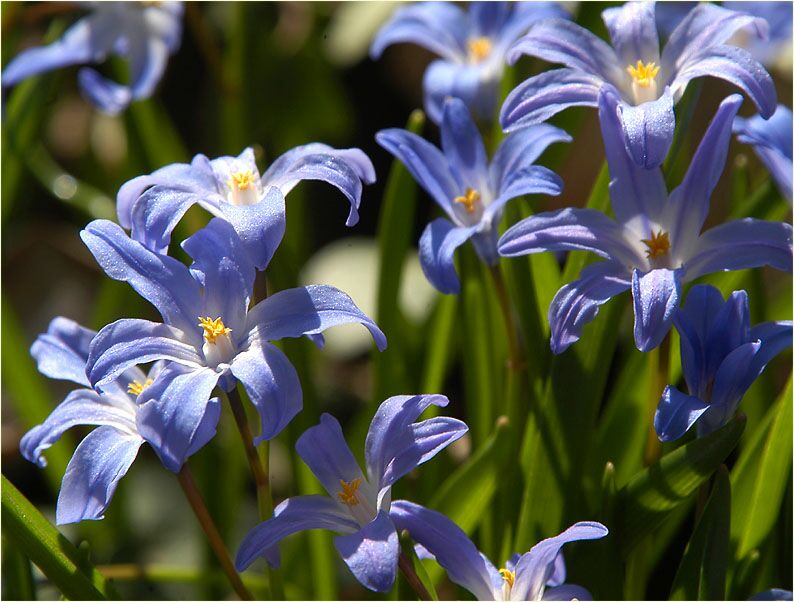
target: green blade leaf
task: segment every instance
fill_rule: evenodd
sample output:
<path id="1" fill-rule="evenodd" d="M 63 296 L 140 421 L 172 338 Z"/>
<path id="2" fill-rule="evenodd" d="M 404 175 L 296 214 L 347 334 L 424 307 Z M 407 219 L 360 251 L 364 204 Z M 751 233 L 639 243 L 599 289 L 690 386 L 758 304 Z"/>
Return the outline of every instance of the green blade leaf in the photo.
<path id="1" fill-rule="evenodd" d="M 2 597 L 6 600 L 36 600 L 36 588 L 33 579 L 30 560 L 14 544 L 5 537 L 2 538 Z"/>
<path id="2" fill-rule="evenodd" d="M 788 477 L 791 471 L 792 425 L 792 381 L 789 377 L 788 385 L 768 413 L 773 417 L 768 429 L 758 429 L 764 436 L 759 436 L 744 452 L 732 475 L 736 496 L 736 507 L 731 526 L 731 538 L 736 544 L 736 558 L 740 559 L 759 546 L 776 525 Z"/>
<path id="3" fill-rule="evenodd" d="M 714 471 L 727 457 L 736 446 L 746 425 L 746 419 L 740 414 L 722 428 L 707 436 L 693 441 L 676 449 L 635 476 L 618 494 L 617 513 L 617 531 L 623 556 L 627 557 L 637 543 L 659 526 L 669 517 L 670 511 L 686 500 Z"/>
<path id="4" fill-rule="evenodd" d="M 376 320 L 381 329 L 387 334 L 389 345 L 385 352 L 375 355 L 375 387 L 374 399 L 380 400 L 405 390 L 406 370 L 404 355 L 404 342 L 400 332 L 399 294 L 404 260 L 410 245 L 416 204 L 417 184 L 400 160 L 394 159 L 388 177 L 379 217 L 378 236 L 380 257 Z M 410 114 L 406 129 L 419 135 L 425 122 L 424 112 L 416 110 Z"/>
<path id="5" fill-rule="evenodd" d="M 727 568 L 731 510 L 731 488 L 727 469 L 723 464 L 717 471 L 712 492 L 686 548 L 674 580 L 670 596 L 670 600 L 722 600 L 725 596 L 725 584 Z"/>
<path id="6" fill-rule="evenodd" d="M 81 552 L 53 526 L 16 488 L 6 477 L 2 475 L 2 518 L 4 535 L 14 542 L 20 551 L 32 560 L 63 594 L 66 598 L 80 600 L 102 600 L 110 598 L 117 599 L 117 595 L 110 584 L 87 560 Z"/>

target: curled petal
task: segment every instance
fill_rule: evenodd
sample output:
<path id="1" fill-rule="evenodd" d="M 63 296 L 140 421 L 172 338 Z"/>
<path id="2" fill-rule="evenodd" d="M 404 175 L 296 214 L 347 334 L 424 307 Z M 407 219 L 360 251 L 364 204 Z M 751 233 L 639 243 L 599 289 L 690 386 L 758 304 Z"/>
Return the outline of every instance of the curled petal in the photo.
<path id="1" fill-rule="evenodd" d="M 561 178 L 554 172 L 542 166 L 532 165 L 512 171 L 505 179 L 499 192 L 499 196 L 486 207 L 483 213 L 483 218 L 486 223 L 496 224 L 504 206 L 508 201 L 523 195 L 534 194 L 540 194 L 556 196 L 562 192 L 563 183 Z"/>
<path id="2" fill-rule="evenodd" d="M 634 106 L 624 103 L 620 103 L 620 116 L 624 132 L 626 149 L 636 164 L 648 169 L 658 167 L 665 159 L 673 139 L 675 128 L 675 117 L 673 109 L 673 96 L 668 88 L 657 100 L 647 102 Z"/>
<path id="3" fill-rule="evenodd" d="M 302 408 L 302 392 L 299 379 L 294 367 L 280 350 L 272 344 L 263 342 L 237 355 L 231 365 L 231 372 L 243 385 L 251 401 L 256 408 L 261 420 L 261 434 L 255 438 L 254 444 L 271 439 L 281 432 L 289 422 Z"/>
<path id="4" fill-rule="evenodd" d="M 657 347 L 668 332 L 672 324 L 673 315 L 677 308 L 679 303 L 681 285 L 680 278 L 680 270 L 653 269 L 645 274 L 635 269 L 632 278 L 632 292 L 635 317 L 634 332 L 635 344 L 640 351 L 649 351 Z"/>
<path id="5" fill-rule="evenodd" d="M 257 340 L 278 340 L 284 338 L 294 338 L 306 335 L 316 335 L 327 329 L 341 324 L 360 323 L 370 331 L 380 351 L 386 348 L 386 338 L 376 324 L 359 309 L 347 294 L 334 287 L 326 285 L 310 285 L 281 291 L 272 295 L 255 306 L 248 314 L 248 345 Z"/>
<path id="6" fill-rule="evenodd" d="M 143 439 L 139 436 L 120 431 L 110 426 L 101 426 L 86 436 L 77 448 L 68 465 L 61 486 L 56 509 L 56 521 L 58 525 L 73 523 L 85 520 L 98 520 L 102 518 L 105 510 L 113 495 L 120 479 L 125 475 L 135 458 Z"/>
<path id="7" fill-rule="evenodd" d="M 542 600 L 547 601 L 557 600 L 562 601 L 578 600 L 581 601 L 588 601 L 593 599 L 588 590 L 580 586 L 572 584 L 565 584 L 549 588 L 544 591 Z"/>
<path id="8" fill-rule="evenodd" d="M 357 523 L 335 502 L 326 496 L 312 495 L 288 498 L 276 507 L 273 518 L 259 524 L 248 533 L 242 542 L 236 556 L 235 565 L 238 571 L 245 570 L 257 558 L 261 556 L 277 559 L 270 551 L 283 539 L 291 534 L 310 529 L 327 529 L 344 533 L 352 533 L 358 529 Z"/>
<path id="9" fill-rule="evenodd" d="M 699 398 L 683 394 L 674 387 L 667 385 L 660 400 L 654 416 L 654 428 L 660 441 L 665 442 L 673 441 L 683 436 L 710 406 Z"/>
<path id="10" fill-rule="evenodd" d="M 62 317 L 56 317 L 50 323 L 46 333 L 39 335 L 29 351 L 36 361 L 39 372 L 50 378 L 69 380 L 81 385 L 90 386 L 85 371 L 89 350 L 89 344 L 97 332 L 83 327 L 72 320 Z"/>
<path id="11" fill-rule="evenodd" d="M 78 81 L 80 90 L 84 97 L 102 111 L 110 115 L 117 115 L 125 109 L 133 99 L 131 90 L 128 86 L 120 84 L 101 75 L 93 68 L 83 67 L 78 73 Z"/>
<path id="12" fill-rule="evenodd" d="M 616 295 L 625 291 L 631 286 L 624 266 L 620 263 L 608 261 L 589 265 L 581 273 L 579 279 L 562 287 L 554 297 L 549 308 L 548 317 L 551 333 L 551 349 L 556 354 L 560 354 L 580 338 L 584 326 L 596 317 L 600 306 Z"/>
<path id="13" fill-rule="evenodd" d="M 398 536 L 394 525 L 386 512 L 379 511 L 375 519 L 353 534 L 335 537 L 334 545 L 351 571 L 361 584 L 371 590 L 378 592 L 387 592 L 393 587 L 396 576 L 399 552 Z"/>
<path id="14" fill-rule="evenodd" d="M 497 191 L 501 190 L 503 182 L 514 172 L 526 168 L 531 167 L 548 146 L 557 142 L 569 142 L 573 139 L 562 129 L 546 124 L 540 124 L 524 128 L 508 135 L 499 146 L 489 166 L 491 189 Z"/>
<path id="15" fill-rule="evenodd" d="M 447 294 L 457 294 L 460 289 L 460 284 L 456 274 L 454 263 L 454 253 L 456 249 L 474 235 L 478 231 L 479 226 L 465 227 L 457 227 L 444 218 L 438 218 L 430 223 L 425 229 L 420 239 L 419 248 L 420 262 L 423 272 L 432 285 L 441 292 Z"/>

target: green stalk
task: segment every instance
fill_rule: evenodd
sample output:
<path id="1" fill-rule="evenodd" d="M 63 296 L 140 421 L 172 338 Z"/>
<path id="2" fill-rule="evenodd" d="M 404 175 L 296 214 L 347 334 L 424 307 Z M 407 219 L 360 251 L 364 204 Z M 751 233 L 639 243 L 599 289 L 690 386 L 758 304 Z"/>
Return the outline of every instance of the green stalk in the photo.
<path id="1" fill-rule="evenodd" d="M 187 499 L 208 539 L 211 546 L 222 568 L 234 590 L 242 600 L 254 600 L 253 596 L 244 585 L 231 560 L 216 526 L 206 507 L 187 464 L 185 464 L 177 475 L 178 479 Z"/>
<path id="2" fill-rule="evenodd" d="M 670 372 L 670 336 L 668 332 L 659 347 L 648 354 L 651 367 L 650 389 L 647 410 L 648 433 L 644 455 L 644 464 L 648 466 L 658 461 L 662 453 L 661 443 L 655 431 L 653 421 L 657 406 L 665 387 L 669 384 Z"/>

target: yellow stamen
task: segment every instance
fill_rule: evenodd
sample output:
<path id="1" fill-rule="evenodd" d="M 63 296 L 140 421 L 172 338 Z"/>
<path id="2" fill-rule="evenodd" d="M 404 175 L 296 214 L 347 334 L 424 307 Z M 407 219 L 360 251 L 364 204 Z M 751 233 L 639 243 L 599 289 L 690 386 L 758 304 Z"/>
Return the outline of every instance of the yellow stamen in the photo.
<path id="1" fill-rule="evenodd" d="M 507 569 L 499 569 L 500 574 L 509 587 L 513 587 L 515 580 L 515 573 Z"/>
<path id="2" fill-rule="evenodd" d="M 463 204 L 467 213 L 474 213 L 477 205 L 480 201 L 481 197 L 480 193 L 476 190 L 472 188 L 467 188 L 464 196 L 459 196 L 454 198 L 454 202 L 457 203 Z"/>
<path id="3" fill-rule="evenodd" d="M 469 59 L 473 62 L 477 63 L 487 58 L 491 51 L 492 47 L 492 41 L 487 37 L 481 37 L 470 39 L 467 43 L 469 54 Z"/>
<path id="4" fill-rule="evenodd" d="M 670 248 L 669 233 L 660 230 L 655 233 L 653 231 L 650 239 L 642 239 L 641 241 L 647 246 L 646 257 L 651 259 L 667 253 Z"/>
<path id="5" fill-rule="evenodd" d="M 245 170 L 233 174 L 229 180 L 228 184 L 229 188 L 243 191 L 254 185 L 255 177 L 251 170 Z"/>
<path id="6" fill-rule="evenodd" d="M 209 343 L 214 344 L 218 337 L 229 333 L 233 330 L 225 326 L 220 316 L 214 320 L 208 316 L 205 318 L 199 317 L 199 321 L 198 325 L 204 329 L 204 338 Z"/>
<path id="7" fill-rule="evenodd" d="M 359 504 L 359 500 L 357 498 L 357 491 L 361 484 L 361 479 L 356 478 L 349 483 L 340 479 L 339 483 L 342 488 L 342 491 L 337 493 L 337 495 L 341 501 L 349 506 L 355 506 Z"/>
<path id="8" fill-rule="evenodd" d="M 140 395 L 143 391 L 153 383 L 153 379 L 148 379 L 142 384 L 136 380 L 129 384 L 127 389 L 128 393 L 132 394 L 136 396 Z"/>
<path id="9" fill-rule="evenodd" d="M 654 62 L 650 62 L 645 65 L 641 60 L 637 60 L 636 67 L 630 64 L 626 69 L 638 86 L 645 88 L 649 87 L 653 82 L 660 69 Z"/>

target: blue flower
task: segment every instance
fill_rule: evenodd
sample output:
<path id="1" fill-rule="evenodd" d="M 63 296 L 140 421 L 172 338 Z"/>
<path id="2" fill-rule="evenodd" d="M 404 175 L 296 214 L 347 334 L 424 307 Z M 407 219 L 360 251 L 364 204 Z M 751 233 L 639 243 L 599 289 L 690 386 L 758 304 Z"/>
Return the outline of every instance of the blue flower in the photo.
<path id="1" fill-rule="evenodd" d="M 123 185 L 117 194 L 117 212 L 120 225 L 131 230 L 131 236 L 156 253 L 167 253 L 172 230 L 190 207 L 196 204 L 233 225 L 257 269 L 264 269 L 272 256 L 285 230 L 285 214 L 283 198 L 299 182 L 305 180 L 322 180 L 338 188 L 350 201 L 350 210 L 346 224 L 352 227 L 357 221 L 363 182 L 369 184 L 375 181 L 374 167 L 368 157 L 360 149 L 336 149 L 320 143 L 312 143 L 294 148 L 276 159 L 260 178 L 252 148 L 247 148 L 237 157 L 226 156 L 211 160 L 201 154 L 195 156 L 190 164 L 172 164 L 159 169 L 148 175 L 136 177 Z M 271 193 L 274 188 L 281 194 Z"/>
<path id="2" fill-rule="evenodd" d="M 712 272 L 736 270 L 767 265 L 790 272 L 792 265 L 792 229 L 790 224 L 748 218 L 724 223 L 701 233 L 709 208 L 709 198 L 720 177 L 726 160 L 733 120 L 743 98 L 733 94 L 721 103 L 696 152 L 681 184 L 668 195 L 661 170 L 639 168 L 625 153 L 618 113 L 619 99 L 608 89 L 600 93 L 599 106 L 602 133 L 611 176 L 610 193 L 615 219 L 593 209 L 570 208 L 535 215 L 511 227 L 499 241 L 499 253 L 507 257 L 545 251 L 584 250 L 593 252 L 608 260 L 587 266 L 576 281 L 562 287 L 553 299 L 549 311 L 552 351 L 561 353 L 580 337 L 583 327 L 597 315 L 599 305 L 631 288 L 634 304 L 634 336 L 636 345 L 642 352 L 655 348 L 669 331 L 678 302 L 682 283 Z"/>
<path id="3" fill-rule="evenodd" d="M 761 592 L 752 596 L 747 600 L 756 601 L 789 601 L 793 599 L 792 595 L 792 591 L 775 588 Z"/>
<path id="4" fill-rule="evenodd" d="M 565 20 L 548 20 L 537 25 L 508 52 L 508 60 L 514 62 L 524 53 L 555 63 L 562 63 L 566 67 L 548 71 L 528 79 L 511 92 L 501 108 L 501 124 L 508 131 L 544 121 L 569 106 L 597 106 L 600 89 L 607 88 L 619 97 L 618 114 L 624 144 L 635 163 L 648 168 L 659 166 L 668 153 L 675 127 L 674 103 L 679 100 L 690 80 L 704 76 L 718 77 L 738 86 L 751 98 L 764 118 L 770 117 L 775 110 L 776 94 L 772 79 L 763 67 L 749 52 L 726 43 L 733 33 L 750 25 L 758 36 L 766 36 L 766 22 L 748 15 L 709 4 L 700 4 L 689 13 L 672 33 L 660 56 L 653 2 L 628 2 L 623 6 L 605 10 L 602 14 L 612 41 L 612 47 L 580 26 Z"/>
<path id="5" fill-rule="evenodd" d="M 163 74 L 169 55 L 176 51 L 180 43 L 183 6 L 181 2 L 86 2 L 92 13 L 78 21 L 57 41 L 49 45 L 24 50 L 9 63 L 2 74 L 2 87 L 11 86 L 33 75 L 66 66 L 102 62 L 112 55 L 121 56 L 129 62 L 130 84 L 124 85 L 107 79 L 90 67 L 80 69 L 78 76 L 81 91 L 93 104 L 106 113 L 115 114 L 125 109 L 131 101 L 150 97 Z"/>
<path id="6" fill-rule="evenodd" d="M 783 1 L 736 1 L 730 3 L 731 9 L 744 12 L 759 18 L 765 19 L 769 26 L 768 38 L 760 40 L 753 36 L 748 36 L 746 32 L 740 31 L 734 35 L 733 40 L 738 46 L 744 47 L 757 59 L 766 66 L 772 68 L 777 67 L 782 72 L 790 72 L 792 65 L 792 25 L 793 11 L 791 2 Z"/>
<path id="7" fill-rule="evenodd" d="M 62 524 L 101 519 L 121 478 L 126 474 L 145 439 L 139 426 L 140 407 L 137 402 L 141 393 L 161 376 L 163 365 L 156 362 L 147 375 L 135 367 L 129 368 L 95 390 L 90 388 L 85 369 L 91 341 L 96 333 L 60 316 L 51 322 L 47 332 L 39 336 L 31 348 L 31 353 L 36 361 L 40 372 L 51 378 L 69 380 L 85 387 L 68 394 L 43 423 L 30 430 L 20 441 L 22 456 L 41 467 L 47 466 L 42 453 L 56 442 L 66 430 L 78 425 L 89 425 L 98 427 L 84 438 L 75 451 L 64 474 L 56 509 L 56 523 Z M 187 456 L 195 452 L 214 436 L 220 412 L 218 399 L 211 399 L 206 405 L 190 438 Z"/>
<path id="8" fill-rule="evenodd" d="M 387 345 L 384 335 L 371 319 L 364 315 L 346 294 L 330 286 L 318 285 L 282 290 L 248 309 L 256 272 L 231 225 L 215 217 L 208 226 L 181 243 L 183 248 L 194 260 L 190 268 L 170 257 L 154 253 L 127 236 L 119 226 L 106 220 L 94 220 L 80 235 L 109 277 L 128 282 L 139 294 L 153 304 L 163 317 L 163 324 L 140 319 L 122 319 L 102 328 L 92 341 L 86 371 L 93 386 L 101 386 L 115 378 L 129 367 L 157 360 L 170 360 L 160 377 L 141 394 L 138 420 L 140 432 L 153 446 L 165 465 L 176 472 L 181 465 L 216 383 L 228 391 L 240 381 L 261 417 L 261 432 L 256 442 L 276 436 L 302 407 L 302 395 L 297 373 L 285 355 L 269 341 L 306 335 L 321 344 L 321 331 L 343 323 L 360 323 L 367 327 L 381 350 Z"/>
<path id="9" fill-rule="evenodd" d="M 550 17 L 566 18 L 568 14 L 553 2 L 471 2 L 468 14 L 450 2 L 419 2 L 397 11 L 393 17 L 379 32 L 373 42 L 370 53 L 373 59 L 379 58 L 387 46 L 397 43 L 415 43 L 442 57 L 431 64 L 424 74 L 424 104 L 428 116 L 436 123 L 441 122 L 444 100 L 449 97 L 461 98 L 473 114 L 488 121 L 492 119 L 497 105 L 500 81 L 504 70 L 506 50 L 537 21 Z"/>
<path id="10" fill-rule="evenodd" d="M 498 259 L 496 244 L 502 210 L 507 201 L 525 194 L 559 194 L 562 187 L 561 179 L 550 169 L 532 164 L 550 143 L 572 140 L 564 131 L 546 124 L 528 128 L 507 137 L 502 143 L 489 164 L 481 137 L 461 99 L 450 99 L 445 103 L 441 131 L 441 150 L 411 132 L 398 129 L 381 130 L 376 136 L 378 143 L 404 163 L 413 176 L 450 218 L 437 218 L 427 226 L 420 240 L 420 261 L 426 277 L 442 293 L 458 293 L 460 286 L 455 270 L 453 255 L 458 246 L 471 239 L 481 259 L 492 266 Z"/>
<path id="11" fill-rule="evenodd" d="M 445 407 L 449 400 L 441 395 L 404 395 L 389 398 L 380 405 L 370 425 L 365 444 L 366 477 L 347 444 L 338 421 L 329 414 L 323 414 L 320 423 L 304 432 L 296 443 L 296 450 L 331 496 L 312 495 L 289 498 L 276 507 L 273 517 L 254 528 L 242 542 L 236 558 L 236 569 L 244 570 L 261 555 L 274 567 L 279 563 L 278 544 L 282 539 L 294 533 L 310 529 L 328 529 L 342 534 L 334 538 L 335 547 L 357 579 L 367 588 L 381 592 L 390 590 L 395 580 L 399 551 L 397 531 L 389 515 L 392 485 L 400 478 L 462 436 L 468 429 L 462 421 L 446 417 L 436 417 L 416 423 L 416 419 L 430 404 Z"/>
<path id="12" fill-rule="evenodd" d="M 679 438 L 697 422 L 699 436 L 709 434 L 729 421 L 746 391 L 775 356 L 792 345 L 792 321 L 765 322 L 751 327 L 747 295 L 745 291 L 736 291 L 725 301 L 718 289 L 708 285 L 697 285 L 690 290 L 685 306 L 675 313 L 674 322 L 681 339 L 680 348 L 682 368 L 689 392 L 688 396 L 672 386 L 665 387 L 654 418 L 654 425 L 660 441 L 672 441 Z"/>
<path id="13" fill-rule="evenodd" d="M 444 515 L 404 500 L 398 500 L 391 505 L 391 517 L 398 530 L 407 530 L 416 542 L 434 556 L 436 561 L 446 570 L 450 579 L 468 590 L 479 600 L 592 600 L 588 591 L 578 585 L 564 584 L 565 570 L 561 557 L 561 549 L 564 544 L 576 541 L 602 538 L 608 534 L 608 528 L 597 522 L 578 522 L 557 536 L 541 541 L 521 556 L 514 555 L 504 569 L 497 570 L 458 526 Z"/>
<path id="14" fill-rule="evenodd" d="M 794 168 L 792 160 L 792 111 L 783 105 L 778 105 L 777 109 L 771 119 L 765 120 L 759 115 L 748 118 L 737 117 L 734 121 L 733 130 L 739 141 L 753 146 L 756 153 L 767 168 L 775 181 L 781 193 L 791 204 L 792 200 L 792 172 Z"/>

